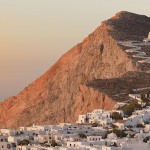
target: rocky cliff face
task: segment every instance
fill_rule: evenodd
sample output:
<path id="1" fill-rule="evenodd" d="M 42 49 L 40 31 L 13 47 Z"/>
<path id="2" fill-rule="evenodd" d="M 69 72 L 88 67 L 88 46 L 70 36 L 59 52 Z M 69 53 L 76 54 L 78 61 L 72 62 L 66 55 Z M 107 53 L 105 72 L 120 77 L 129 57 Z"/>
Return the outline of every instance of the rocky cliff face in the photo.
<path id="1" fill-rule="evenodd" d="M 74 47 L 64 55 L 42 76 L 32 83 L 19 94 L 16 96 L 5 100 L 4 102 L 0 103 L 0 127 L 13 127 L 26 126 L 30 125 L 34 123 L 39 124 L 47 124 L 63 122 L 75 122 L 79 114 L 85 113 L 94 109 L 99 108 L 112 109 L 116 102 L 109 96 L 105 93 L 96 90 L 91 87 L 86 86 L 88 83 L 98 79 L 118 77 L 129 71 L 137 71 L 137 67 L 132 63 L 132 59 L 128 57 L 128 56 L 123 50 L 117 43 L 117 40 L 121 38 L 126 38 L 129 32 L 129 26 L 131 31 L 133 28 L 130 24 L 135 24 L 134 28 L 139 29 L 140 37 L 145 37 L 150 30 L 150 23 L 149 25 L 150 18 L 126 12 L 121 12 L 114 17 L 102 23 L 103 24 L 99 27 L 82 42 Z M 139 23 L 140 23 L 139 18 L 142 18 L 142 21 L 145 20 L 144 25 L 146 28 L 140 30 Z M 131 38 L 139 35 L 132 33 Z M 135 21 L 134 17 L 138 18 L 137 19 Z"/>

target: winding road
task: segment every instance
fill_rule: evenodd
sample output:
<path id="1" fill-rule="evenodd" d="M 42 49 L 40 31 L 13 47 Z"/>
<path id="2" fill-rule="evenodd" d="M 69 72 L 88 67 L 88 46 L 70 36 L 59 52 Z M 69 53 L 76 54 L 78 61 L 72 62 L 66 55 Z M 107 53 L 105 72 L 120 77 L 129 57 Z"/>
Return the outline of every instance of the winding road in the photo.
<path id="1" fill-rule="evenodd" d="M 117 42 L 120 44 L 124 46 L 131 47 L 130 49 L 124 50 L 128 53 L 137 53 L 131 56 L 135 58 L 139 58 L 142 59 L 137 62 L 139 63 L 149 63 L 150 65 L 150 57 L 148 56 L 147 56 L 146 52 L 143 52 L 141 47 L 139 46 L 150 46 L 150 43 L 140 42 L 136 43 L 135 41 L 135 43 L 132 41 L 127 41 L 123 42 Z"/>

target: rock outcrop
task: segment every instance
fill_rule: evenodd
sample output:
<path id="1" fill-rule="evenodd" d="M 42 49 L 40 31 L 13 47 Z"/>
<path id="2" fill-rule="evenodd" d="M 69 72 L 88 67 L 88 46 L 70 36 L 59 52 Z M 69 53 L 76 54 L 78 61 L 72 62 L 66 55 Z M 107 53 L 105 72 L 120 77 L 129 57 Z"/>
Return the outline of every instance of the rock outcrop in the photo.
<path id="1" fill-rule="evenodd" d="M 63 122 L 75 122 L 79 114 L 85 113 L 94 109 L 99 108 L 112 109 L 116 102 L 111 97 L 104 93 L 86 85 L 94 80 L 101 79 L 118 77 L 129 71 L 138 71 L 136 66 L 131 59 L 122 48 L 118 45 L 117 40 L 124 39 L 128 37 L 131 39 L 136 37 L 141 38 L 145 38 L 150 30 L 150 18 L 143 16 L 138 15 L 127 12 L 120 12 L 114 17 L 108 20 L 103 22 L 101 26 L 96 29 L 96 30 L 80 43 L 74 47 L 64 55 L 43 75 L 27 87 L 20 93 L 16 97 L 9 98 L 0 103 L 0 127 L 11 127 L 16 128 L 20 126 L 28 126 L 34 123 L 39 124 L 47 124 Z M 142 24 L 144 28 L 140 25 Z"/>

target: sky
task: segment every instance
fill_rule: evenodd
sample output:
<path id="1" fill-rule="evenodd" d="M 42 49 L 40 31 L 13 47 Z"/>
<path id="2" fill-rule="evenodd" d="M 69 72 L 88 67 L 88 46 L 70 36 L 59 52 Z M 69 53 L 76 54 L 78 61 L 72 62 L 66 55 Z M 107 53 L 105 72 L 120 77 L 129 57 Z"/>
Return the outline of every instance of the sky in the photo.
<path id="1" fill-rule="evenodd" d="M 57 61 L 60 56 L 66 52 L 75 45 L 80 42 L 98 27 L 101 23 L 101 21 L 105 20 L 113 16 L 118 12 L 123 10 L 145 15 L 150 16 L 150 12 L 149 8 L 150 4 L 150 0 L 83 0 L 0 0 L 0 100 L 4 100 L 4 99 L 17 94 L 32 82 L 40 76 L 47 70 Z"/>

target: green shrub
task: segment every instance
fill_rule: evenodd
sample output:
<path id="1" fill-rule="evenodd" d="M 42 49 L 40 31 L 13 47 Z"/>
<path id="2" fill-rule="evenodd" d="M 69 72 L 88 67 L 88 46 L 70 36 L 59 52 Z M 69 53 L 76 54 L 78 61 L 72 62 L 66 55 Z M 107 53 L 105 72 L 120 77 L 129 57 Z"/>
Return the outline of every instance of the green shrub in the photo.
<path id="1" fill-rule="evenodd" d="M 92 127 L 97 127 L 98 125 L 98 123 L 94 123 L 93 122 Z"/>
<path id="2" fill-rule="evenodd" d="M 111 130 L 113 131 L 107 131 L 106 133 L 103 137 L 104 139 L 107 138 L 107 135 L 113 132 L 114 133 L 118 136 L 116 137 L 118 137 L 122 138 L 127 136 L 127 135 L 124 131 L 116 129 Z"/>
<path id="3" fill-rule="evenodd" d="M 112 129 L 113 128 L 116 128 L 117 126 L 113 124 L 111 124 Z"/>
<path id="4" fill-rule="evenodd" d="M 58 146 L 58 145 L 55 140 L 52 140 L 51 145 L 53 147 Z"/>
<path id="5" fill-rule="evenodd" d="M 78 137 L 85 139 L 83 138 L 87 138 L 87 136 L 85 134 L 81 133 L 77 134 L 80 136 Z"/>
<path id="6" fill-rule="evenodd" d="M 117 112 L 113 112 L 112 115 L 112 119 L 118 120 L 122 120 L 124 118 L 121 116 L 122 115 Z"/>
<path id="7" fill-rule="evenodd" d="M 124 115 L 130 116 L 133 114 L 131 113 L 135 111 L 133 110 L 140 109 L 143 107 L 141 105 L 136 102 L 138 101 L 133 101 L 131 102 L 127 105 L 122 106 L 124 107 L 117 108 L 121 110 L 126 114 Z"/>
<path id="8" fill-rule="evenodd" d="M 146 137 L 143 139 L 143 142 L 148 143 L 146 142 L 150 140 L 150 136 Z"/>
<path id="9" fill-rule="evenodd" d="M 19 142 L 18 145 L 28 145 L 30 143 L 29 140 L 23 140 Z"/>
<path id="10" fill-rule="evenodd" d="M 137 127 L 138 128 L 142 128 L 146 127 L 142 124 L 137 124 L 136 128 Z"/>

